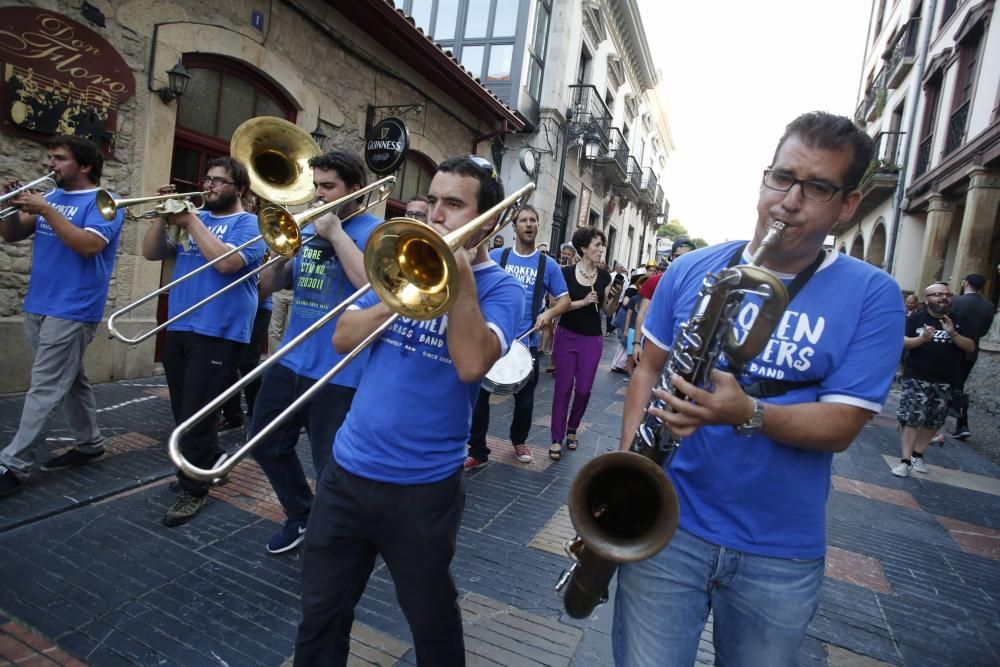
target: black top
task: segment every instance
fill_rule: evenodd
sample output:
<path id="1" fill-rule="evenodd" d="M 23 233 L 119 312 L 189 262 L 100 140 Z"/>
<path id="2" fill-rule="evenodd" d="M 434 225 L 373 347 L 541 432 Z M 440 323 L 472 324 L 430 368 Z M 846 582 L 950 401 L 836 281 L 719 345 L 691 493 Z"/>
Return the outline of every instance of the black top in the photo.
<path id="1" fill-rule="evenodd" d="M 963 320 L 966 324 L 967 330 L 961 333 L 977 341 L 989 332 L 995 313 L 995 309 L 991 303 L 979 294 L 970 293 L 955 297 L 952 301 L 952 312 Z"/>
<path id="2" fill-rule="evenodd" d="M 577 309 L 569 311 L 560 316 L 559 325 L 577 334 L 591 336 L 603 336 L 602 317 L 598 309 L 603 305 L 605 299 L 606 291 L 612 280 L 610 272 L 599 268 L 593 287 L 599 297 L 596 305 L 590 305 Z M 562 267 L 562 272 L 566 282 L 571 301 L 578 301 L 584 299 L 591 290 L 591 286 L 581 285 L 576 278 L 575 265 Z"/>
<path id="3" fill-rule="evenodd" d="M 919 310 L 907 317 L 904 334 L 908 337 L 917 337 L 921 329 L 928 326 L 936 330 L 932 340 L 918 347 L 907 350 L 904 363 L 904 377 L 913 378 L 929 382 L 955 384 L 960 363 L 964 357 L 964 353 L 953 341 L 950 335 L 942 328 L 940 319 L 934 317 L 925 310 Z M 964 325 L 959 315 L 951 312 L 950 316 L 957 331 L 963 335 Z"/>

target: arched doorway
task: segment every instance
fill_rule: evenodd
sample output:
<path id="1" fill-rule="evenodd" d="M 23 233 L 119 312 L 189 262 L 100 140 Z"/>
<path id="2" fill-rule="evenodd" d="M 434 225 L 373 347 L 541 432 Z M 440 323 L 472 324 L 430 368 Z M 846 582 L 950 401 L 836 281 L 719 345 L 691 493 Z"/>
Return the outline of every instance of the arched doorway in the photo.
<path id="1" fill-rule="evenodd" d="M 876 222 L 869 241 L 866 257 L 866 261 L 870 264 L 881 267 L 885 259 L 886 242 L 885 219 L 880 216 Z"/>
<path id="2" fill-rule="evenodd" d="M 252 68 L 234 59 L 208 54 L 192 53 L 183 55 L 183 64 L 191 76 L 185 95 L 178 99 L 177 119 L 172 154 L 170 181 L 181 193 L 201 190 L 200 181 L 206 170 L 205 164 L 213 158 L 229 154 L 229 143 L 235 129 L 246 120 L 259 116 L 276 116 L 294 122 L 297 108 L 271 81 Z M 159 297 L 157 307 L 157 322 L 161 323 L 167 319 L 168 294 Z M 154 357 L 157 362 L 161 360 L 162 344 L 165 331 L 157 335 Z M 173 267 L 171 262 L 161 273 L 161 285 L 170 279 Z"/>
<path id="3" fill-rule="evenodd" d="M 397 179 L 386 208 L 386 219 L 402 216 L 405 211 L 405 204 L 415 195 L 428 195 L 430 182 L 436 170 L 436 164 L 426 156 L 414 151 L 410 151 L 403 165 L 395 174 Z"/>
<path id="4" fill-rule="evenodd" d="M 850 256 L 859 259 L 864 259 L 864 247 L 862 235 L 858 233 L 853 241 L 850 252 Z"/>

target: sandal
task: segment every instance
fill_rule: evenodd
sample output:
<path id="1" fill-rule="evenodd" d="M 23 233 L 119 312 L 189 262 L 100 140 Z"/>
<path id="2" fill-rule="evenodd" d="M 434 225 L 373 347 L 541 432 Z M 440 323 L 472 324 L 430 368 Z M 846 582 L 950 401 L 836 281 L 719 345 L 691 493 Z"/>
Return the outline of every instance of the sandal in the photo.
<path id="1" fill-rule="evenodd" d="M 561 456 L 561 445 L 557 442 L 553 442 L 550 447 L 548 453 L 550 460 L 556 461 L 560 460 Z"/>
<path id="2" fill-rule="evenodd" d="M 570 450 L 576 450 L 578 445 L 576 432 L 569 432 L 568 430 L 566 438 L 566 447 Z"/>

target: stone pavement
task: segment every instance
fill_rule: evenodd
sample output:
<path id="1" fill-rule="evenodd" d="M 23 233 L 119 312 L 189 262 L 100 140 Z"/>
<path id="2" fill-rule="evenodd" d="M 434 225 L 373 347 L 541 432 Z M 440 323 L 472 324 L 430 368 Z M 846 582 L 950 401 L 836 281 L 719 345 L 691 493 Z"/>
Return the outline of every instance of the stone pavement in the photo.
<path id="1" fill-rule="evenodd" d="M 172 425 L 164 381 L 156 377 L 97 386 L 101 424 L 109 438 L 109 457 L 83 468 L 36 475 L 25 491 L 0 501 L 0 665 L 284 665 L 291 657 L 298 616 L 299 561 L 296 554 L 270 557 L 263 548 L 282 515 L 257 466 L 244 461 L 193 522 L 170 530 L 158 522 L 171 497 L 167 484 L 173 474 L 162 444 Z M 899 480 L 888 472 L 899 449 L 890 405 L 846 453 L 836 456 L 828 512 L 829 555 L 821 603 L 800 653 L 805 665 L 997 665 L 1000 659 L 1000 469 L 955 440 L 927 452 L 930 473 Z M 495 398 L 491 431 L 494 456 L 489 466 L 468 475 L 467 501 L 453 569 L 460 595 L 470 665 L 610 665 L 611 605 L 604 605 L 583 623 L 564 616 L 552 586 L 567 563 L 560 544 L 572 531 L 565 513 L 565 498 L 575 471 L 589 458 L 616 447 L 626 382 L 608 369 L 614 339 L 609 338 L 577 449 L 553 464 L 546 456 L 552 384 L 548 374 L 539 381 L 535 418 L 529 441 L 536 454 L 531 466 L 517 463 L 506 437 L 513 401 Z M 352 665 L 415 664 L 412 642 L 384 566 L 379 562 L 359 607 L 353 635 Z M 21 398 L 0 399 L 0 443 L 6 443 L 17 427 Z M 712 663 L 711 625 L 704 634 L 698 663 Z M 54 422 L 48 448 L 65 447 L 65 432 Z M 300 456 L 308 468 L 309 455 L 303 439 Z M 234 447 L 239 436 L 231 433 L 223 441 Z"/>

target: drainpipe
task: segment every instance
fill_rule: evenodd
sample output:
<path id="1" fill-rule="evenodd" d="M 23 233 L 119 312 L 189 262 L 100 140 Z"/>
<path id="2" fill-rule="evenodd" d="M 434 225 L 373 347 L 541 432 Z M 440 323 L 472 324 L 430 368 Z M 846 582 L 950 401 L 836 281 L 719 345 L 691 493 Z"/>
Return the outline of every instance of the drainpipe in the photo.
<path id="1" fill-rule="evenodd" d="M 889 231 L 889 247 L 883 269 L 893 276 L 895 251 L 907 181 L 908 167 L 911 148 L 918 140 L 913 131 L 915 126 L 917 104 L 928 53 L 932 25 L 935 14 L 937 0 L 927 0 L 926 11 L 922 12 L 917 60 L 911 86 L 906 99 L 908 110 L 904 131 L 907 138 L 904 145 L 899 177 L 893 199 L 892 216 Z"/>

